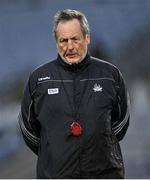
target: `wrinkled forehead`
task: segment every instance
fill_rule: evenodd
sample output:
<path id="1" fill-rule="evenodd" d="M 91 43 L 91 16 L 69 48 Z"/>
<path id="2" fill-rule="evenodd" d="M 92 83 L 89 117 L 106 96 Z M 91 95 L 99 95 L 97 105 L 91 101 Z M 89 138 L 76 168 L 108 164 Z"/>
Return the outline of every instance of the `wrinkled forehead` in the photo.
<path id="1" fill-rule="evenodd" d="M 80 23 L 77 19 L 73 19 L 73 20 L 64 21 L 60 21 L 57 26 L 56 32 L 57 34 L 57 36 L 62 35 L 69 34 L 67 35 L 72 34 L 82 34 Z"/>

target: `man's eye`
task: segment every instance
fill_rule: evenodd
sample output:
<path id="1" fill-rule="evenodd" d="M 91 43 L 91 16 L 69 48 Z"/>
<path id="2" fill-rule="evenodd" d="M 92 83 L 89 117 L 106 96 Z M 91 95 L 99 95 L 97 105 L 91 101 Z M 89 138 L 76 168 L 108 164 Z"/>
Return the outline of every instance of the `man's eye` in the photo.
<path id="1" fill-rule="evenodd" d="M 69 41 L 66 39 L 60 39 L 60 41 L 58 42 L 63 43 Z"/>
<path id="2" fill-rule="evenodd" d="M 74 41 L 78 41 L 80 39 L 76 38 L 73 38 Z"/>

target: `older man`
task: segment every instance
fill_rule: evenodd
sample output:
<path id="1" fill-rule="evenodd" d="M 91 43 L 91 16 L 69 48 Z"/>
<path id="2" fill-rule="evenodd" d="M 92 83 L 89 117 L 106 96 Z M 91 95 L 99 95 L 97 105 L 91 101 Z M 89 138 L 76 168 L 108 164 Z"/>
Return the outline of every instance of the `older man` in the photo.
<path id="1" fill-rule="evenodd" d="M 127 130 L 129 123 L 129 118 L 126 88 L 121 73 L 114 65 L 93 57 L 88 53 L 88 46 L 90 43 L 90 32 L 88 22 L 84 14 L 75 10 L 67 9 L 62 11 L 57 12 L 54 18 L 54 34 L 58 51 L 58 55 L 56 59 L 48 63 L 41 66 L 31 73 L 23 96 L 19 121 L 22 132 L 26 143 L 38 156 L 37 171 L 37 177 L 42 178 L 124 178 L 124 168 L 122 156 L 119 143 L 123 138 Z"/>

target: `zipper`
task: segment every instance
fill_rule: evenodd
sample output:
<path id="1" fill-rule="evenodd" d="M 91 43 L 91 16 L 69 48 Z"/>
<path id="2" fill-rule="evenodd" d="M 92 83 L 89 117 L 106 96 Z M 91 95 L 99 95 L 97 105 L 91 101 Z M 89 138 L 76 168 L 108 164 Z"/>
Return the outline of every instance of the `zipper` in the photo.
<path id="1" fill-rule="evenodd" d="M 72 111 L 72 116 L 74 120 L 75 121 L 79 122 L 80 125 L 80 123 L 79 110 L 82 102 L 85 91 L 88 85 L 88 83 L 84 84 L 83 89 L 79 89 L 79 90 L 83 90 L 80 93 L 79 97 L 76 96 L 78 92 L 78 86 L 78 82 L 80 82 L 79 75 L 80 75 L 78 71 L 78 67 L 74 65 L 72 74 L 73 84 L 73 105 L 71 102 L 68 91 L 67 90 L 63 81 L 63 76 L 61 74 L 61 69 L 58 68 L 58 73 L 60 77 L 63 88 L 67 99 L 68 104 L 69 104 Z M 81 155 L 82 149 L 82 138 L 80 137 L 78 138 L 79 148 L 79 176 L 81 176 L 81 157 L 82 153 Z M 89 71 L 87 71 L 88 75 L 89 77 Z M 83 128 L 83 132 L 84 134 L 84 130 Z"/>

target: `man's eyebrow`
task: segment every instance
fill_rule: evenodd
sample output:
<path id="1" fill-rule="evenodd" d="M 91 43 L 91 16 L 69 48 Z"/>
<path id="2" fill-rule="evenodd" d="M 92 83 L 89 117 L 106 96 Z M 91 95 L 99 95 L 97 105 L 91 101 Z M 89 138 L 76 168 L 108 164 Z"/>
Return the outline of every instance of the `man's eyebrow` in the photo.
<path id="1" fill-rule="evenodd" d="M 75 36 L 73 36 L 69 38 L 64 37 L 60 37 L 59 40 L 61 42 L 68 42 L 69 39 L 73 40 L 80 39 L 80 36 L 79 38 L 76 34 Z"/>
<path id="2" fill-rule="evenodd" d="M 60 38 L 59 41 L 66 41 L 64 42 L 68 41 L 68 38 Z"/>

